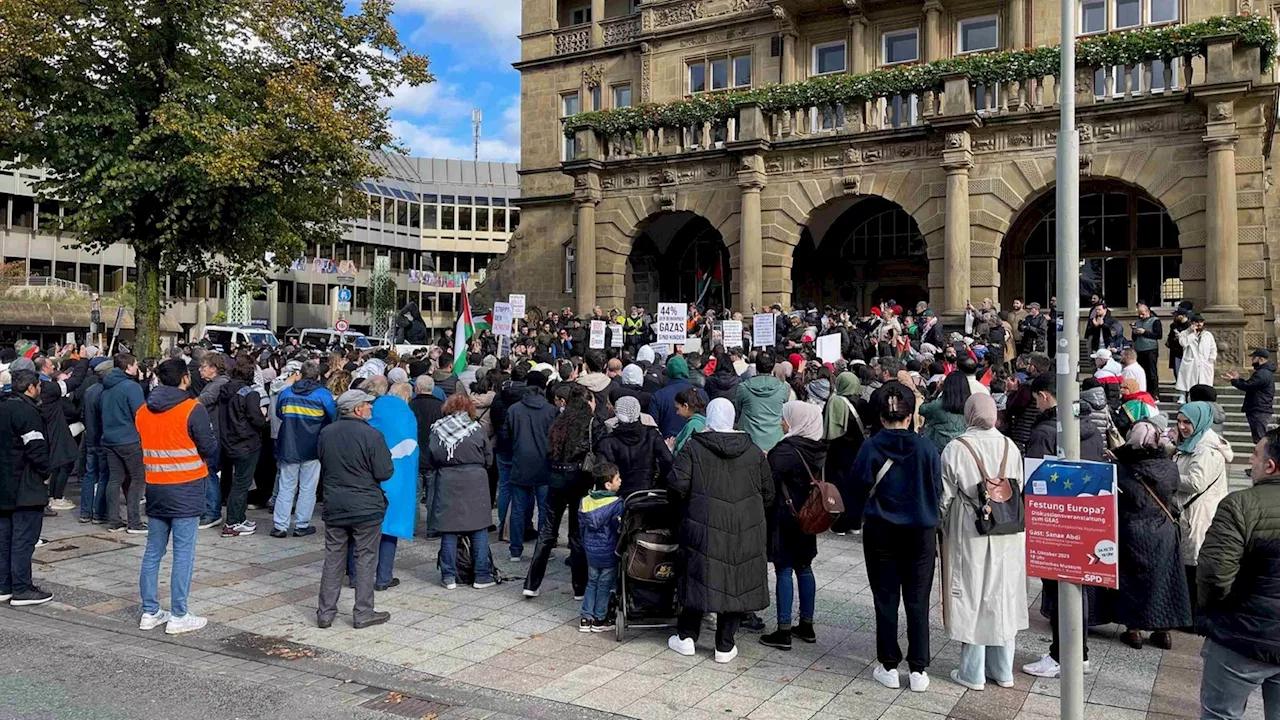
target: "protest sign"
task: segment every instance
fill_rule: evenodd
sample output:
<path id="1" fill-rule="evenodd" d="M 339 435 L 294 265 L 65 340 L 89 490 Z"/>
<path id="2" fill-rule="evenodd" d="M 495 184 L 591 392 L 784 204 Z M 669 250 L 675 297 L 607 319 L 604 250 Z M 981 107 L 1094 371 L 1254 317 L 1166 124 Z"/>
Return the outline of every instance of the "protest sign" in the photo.
<path id="1" fill-rule="evenodd" d="M 686 311 L 687 305 L 683 303 L 659 303 L 655 329 L 656 333 L 656 343 L 663 344 L 683 344 L 687 336 L 686 323 Z"/>
<path id="2" fill-rule="evenodd" d="M 769 347 L 776 344 L 776 327 L 774 317 L 771 313 L 754 314 L 753 321 L 753 331 L 754 345 L 757 347 Z"/>
<path id="3" fill-rule="evenodd" d="M 590 330 L 589 349 L 604 349 L 605 345 L 605 340 L 606 322 L 602 320 L 592 320 L 590 324 Z"/>

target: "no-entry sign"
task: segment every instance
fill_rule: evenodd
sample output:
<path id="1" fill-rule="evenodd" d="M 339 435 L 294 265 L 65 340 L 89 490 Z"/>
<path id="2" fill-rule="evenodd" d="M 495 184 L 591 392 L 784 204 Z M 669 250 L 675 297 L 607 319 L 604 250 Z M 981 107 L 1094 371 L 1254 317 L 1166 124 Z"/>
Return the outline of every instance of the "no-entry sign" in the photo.
<path id="1" fill-rule="evenodd" d="M 1115 466 L 1107 463 L 1050 460 L 1027 460 L 1026 513 L 1026 566 L 1028 576 L 1118 589 L 1118 520 Z"/>
<path id="2" fill-rule="evenodd" d="M 334 328 L 338 332 L 346 332 L 349 328 L 348 322 L 344 319 L 340 319 L 335 322 Z"/>

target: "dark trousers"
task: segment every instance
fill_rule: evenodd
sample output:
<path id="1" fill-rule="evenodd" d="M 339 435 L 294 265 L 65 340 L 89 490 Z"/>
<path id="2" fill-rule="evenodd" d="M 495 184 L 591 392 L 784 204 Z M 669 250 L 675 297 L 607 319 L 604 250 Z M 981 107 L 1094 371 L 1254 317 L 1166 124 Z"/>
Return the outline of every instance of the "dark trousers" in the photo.
<path id="1" fill-rule="evenodd" d="M 255 504 L 264 507 L 268 505 L 275 491 L 275 485 L 278 469 L 273 443 L 269 441 L 264 441 L 259 451 L 254 474 L 254 487 L 250 494 L 251 501 Z"/>
<path id="2" fill-rule="evenodd" d="M 907 660 L 911 672 L 923 672 L 930 662 L 929 635 L 929 601 L 934 574 L 937 541 L 935 528 L 903 527 L 870 518 L 865 523 L 863 535 L 864 555 L 876 613 L 877 659 L 889 670 L 902 663 L 903 656 L 898 641 L 898 609 L 900 601 L 905 607 L 907 622 L 908 647 Z"/>
<path id="3" fill-rule="evenodd" d="M 397 547 L 397 537 L 389 535 L 381 534 L 379 543 L 375 577 L 375 587 L 386 587 L 394 577 L 394 564 Z M 354 547 L 349 544 L 347 552 L 347 576 L 351 579 L 354 586 L 356 574 L 356 565 Z"/>
<path id="4" fill-rule="evenodd" d="M 1138 351 L 1136 354 L 1138 363 L 1145 373 L 1147 382 L 1147 390 L 1150 395 L 1158 401 L 1160 399 L 1158 373 L 1158 359 L 1159 349 Z"/>
<path id="5" fill-rule="evenodd" d="M 728 652 L 735 647 L 735 637 L 745 613 L 716 613 L 716 650 L 720 652 Z M 682 639 L 698 640 L 702 624 L 704 612 L 694 609 L 683 609 L 677 619 L 677 632 Z"/>
<path id="6" fill-rule="evenodd" d="M 107 459 L 109 478 L 107 493 L 107 521 L 113 524 L 122 522 L 120 507 L 120 498 L 123 491 L 126 501 L 126 519 L 129 528 L 140 528 L 142 523 L 140 503 L 145 491 L 145 472 L 141 444 L 135 444 L 102 447 Z"/>
<path id="7" fill-rule="evenodd" d="M 254 451 L 244 455 L 223 457 L 226 464 L 230 466 L 232 474 L 232 485 L 228 496 L 226 525 L 235 525 L 243 522 L 246 518 L 246 509 L 249 490 L 253 482 L 258 459 L 259 451 Z"/>
<path id="8" fill-rule="evenodd" d="M 1272 420 L 1272 414 L 1268 412 L 1257 412 L 1255 413 L 1246 413 L 1246 417 L 1251 433 L 1252 439 L 1255 444 L 1266 435 L 1267 429 Z"/>
<path id="9" fill-rule="evenodd" d="M 62 499 L 64 496 L 69 477 L 75 463 L 67 463 L 52 469 L 50 479 L 48 483 L 49 495 L 50 499 Z"/>
<path id="10" fill-rule="evenodd" d="M 1059 614 L 1056 610 L 1050 614 L 1049 620 L 1051 629 L 1051 644 L 1049 650 L 1050 657 L 1060 663 L 1060 637 Z M 1082 616 L 1084 620 L 1083 647 L 1083 653 L 1082 657 L 1084 661 L 1089 661 L 1088 634 L 1088 623 L 1089 613 L 1087 592 L 1082 592 Z M 1056 601 L 1058 590 L 1058 581 L 1043 580 L 1043 593 L 1052 595 Z"/>
<path id="11" fill-rule="evenodd" d="M 577 488 L 550 488 L 547 504 L 548 510 L 547 522 L 540 522 L 538 535 L 529 572 L 524 585 L 525 589 L 536 590 L 541 586 L 552 549 L 557 545 L 561 522 L 567 508 L 569 515 L 569 536 L 570 564 L 574 597 L 583 595 L 587 584 L 587 564 L 579 527 L 578 508 L 583 495 Z"/>
<path id="12" fill-rule="evenodd" d="M 374 612 L 375 577 L 381 531 L 381 520 L 353 526 L 338 526 L 326 524 L 324 560 L 318 600 L 317 615 L 318 620 L 331 622 L 336 615 L 343 577 L 345 576 L 348 544 L 354 548 L 356 573 L 354 580 L 355 600 L 353 615 L 356 622 L 369 619 Z"/>
<path id="13" fill-rule="evenodd" d="M 1190 596 L 1193 621 L 1198 615 L 1198 597 L 1197 566 L 1191 565 L 1184 565 L 1185 573 Z"/>
<path id="14" fill-rule="evenodd" d="M 43 507 L 32 509 L 19 509 L 9 512 L 0 512 L 0 594 L 16 594 L 25 592 L 33 587 L 32 574 L 32 555 L 41 532 L 43 523 Z"/>

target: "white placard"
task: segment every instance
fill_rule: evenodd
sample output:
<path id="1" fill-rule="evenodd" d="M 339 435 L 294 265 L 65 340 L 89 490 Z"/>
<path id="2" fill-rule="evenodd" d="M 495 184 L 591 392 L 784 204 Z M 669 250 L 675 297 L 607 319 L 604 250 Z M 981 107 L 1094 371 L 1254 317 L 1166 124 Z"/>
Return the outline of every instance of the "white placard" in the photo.
<path id="1" fill-rule="evenodd" d="M 496 336 L 510 336 L 512 332 L 513 308 L 510 303 L 495 302 L 493 306 L 493 315 L 492 330 Z"/>
<path id="2" fill-rule="evenodd" d="M 512 319 L 525 319 L 526 313 L 526 298 L 525 294 L 509 294 L 509 301 L 512 311 Z"/>
<path id="3" fill-rule="evenodd" d="M 818 337 L 816 347 L 818 356 L 825 362 L 834 363 L 841 358 L 840 334 L 832 334 Z"/>
<path id="4" fill-rule="evenodd" d="M 683 344 L 687 338 L 686 321 L 686 311 L 687 305 L 683 303 L 659 303 L 656 327 L 656 343 L 663 344 Z"/>
<path id="5" fill-rule="evenodd" d="M 609 324 L 608 329 L 611 339 L 610 346 L 615 348 L 623 346 L 623 324 Z"/>
<path id="6" fill-rule="evenodd" d="M 722 324 L 722 328 L 723 343 L 726 348 L 741 347 L 743 344 L 742 322 L 735 320 L 725 320 Z"/>
<path id="7" fill-rule="evenodd" d="M 698 353 L 702 352 L 702 342 L 700 337 L 687 337 L 682 344 L 682 354 L 694 353 Z"/>
<path id="8" fill-rule="evenodd" d="M 606 322 L 601 320 L 592 320 L 590 326 L 590 330 L 589 349 L 604 349 L 605 345 L 605 340 Z"/>
<path id="9" fill-rule="evenodd" d="M 768 347 L 776 344 L 776 327 L 774 317 L 772 313 L 762 313 L 753 316 L 753 331 L 754 345 L 757 347 Z"/>

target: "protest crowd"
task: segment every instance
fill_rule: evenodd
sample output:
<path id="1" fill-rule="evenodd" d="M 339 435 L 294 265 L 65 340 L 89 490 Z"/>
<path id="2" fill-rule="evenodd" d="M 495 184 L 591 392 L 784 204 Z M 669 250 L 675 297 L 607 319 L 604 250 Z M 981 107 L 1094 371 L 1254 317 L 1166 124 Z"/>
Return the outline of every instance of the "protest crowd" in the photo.
<path id="1" fill-rule="evenodd" d="M 1029 627 L 1025 532 L 992 530 L 990 504 L 1022 497 L 1025 458 L 1057 457 L 1056 308 L 1017 302 L 1006 312 L 984 299 L 951 328 L 924 302 L 906 309 L 889 300 L 864 310 L 772 307 L 769 320 L 689 306 L 683 343 L 657 343 L 654 309 L 528 312 L 509 337 L 481 330 L 460 344 L 452 331 L 431 339 L 413 307 L 399 318 L 397 338 L 413 349 L 209 348 L 206 342 L 175 346 L 162 359 L 103 354 L 95 347 L 5 347 L 0 356 L 0 599 L 19 607 L 50 601 L 31 574 L 44 517 L 76 512 L 79 522 L 148 538 L 140 573 L 141 628 L 182 634 L 205 626 L 187 599 L 202 532 L 230 541 L 264 531 L 281 542 L 323 531 L 325 555 L 316 621 L 322 629 L 335 623 L 340 592 L 353 587 L 355 628 L 385 623 L 390 614 L 376 609 L 377 592 L 394 586 L 397 542 L 439 537 L 439 583 L 482 590 L 522 573 L 525 601 L 536 603 L 554 548 L 566 533 L 573 593 L 581 602 L 580 632 L 613 632 L 640 548 L 671 557 L 647 569 L 673 578 L 669 597 L 627 596 L 627 603 L 670 607 L 670 651 L 694 656 L 705 618 L 714 614 L 714 662 L 731 662 L 746 631 L 773 649 L 815 642 L 823 627 L 815 608 L 817 537 L 830 531 L 862 544 L 875 608 L 878 683 L 923 693 L 931 685 L 929 611 L 939 572 L 947 636 L 962 644 L 960 665 L 949 679 L 967 689 L 1013 685 L 1016 671 L 1048 679 L 1061 674 L 1055 583 L 1046 580 L 1039 611 L 1050 620 L 1053 639 L 1038 661 L 1014 668 L 1016 634 Z M 1280 433 L 1270 428 L 1275 366 L 1265 348 L 1253 351 L 1253 375 L 1222 374 L 1247 393 L 1244 409 L 1253 432 L 1252 487 L 1228 494 L 1227 467 L 1235 459 L 1213 388 L 1217 351 L 1211 331 L 1186 302 L 1164 324 L 1145 304 L 1127 328 L 1095 297 L 1084 333 L 1095 372 L 1083 380 L 1080 408 L 1081 459 L 1115 465 L 1119 489 L 1119 589 L 1086 588 L 1087 625 L 1121 624 L 1125 644 L 1169 649 L 1188 628 L 1206 636 L 1202 700 L 1205 718 L 1239 718 L 1251 691 L 1264 685 L 1268 718 L 1280 715 Z M 1175 414 L 1159 409 L 1161 354 L 1178 380 L 1162 396 L 1182 403 Z M 168 608 L 156 594 L 161 558 L 171 551 L 173 562 Z M 663 504 L 644 522 L 638 498 Z M 592 320 L 608 323 L 604 340 L 591 338 Z M 906 653 L 899 640 L 899 607 L 905 611 Z M 67 494 L 72 477 L 79 477 L 79 497 Z"/>

